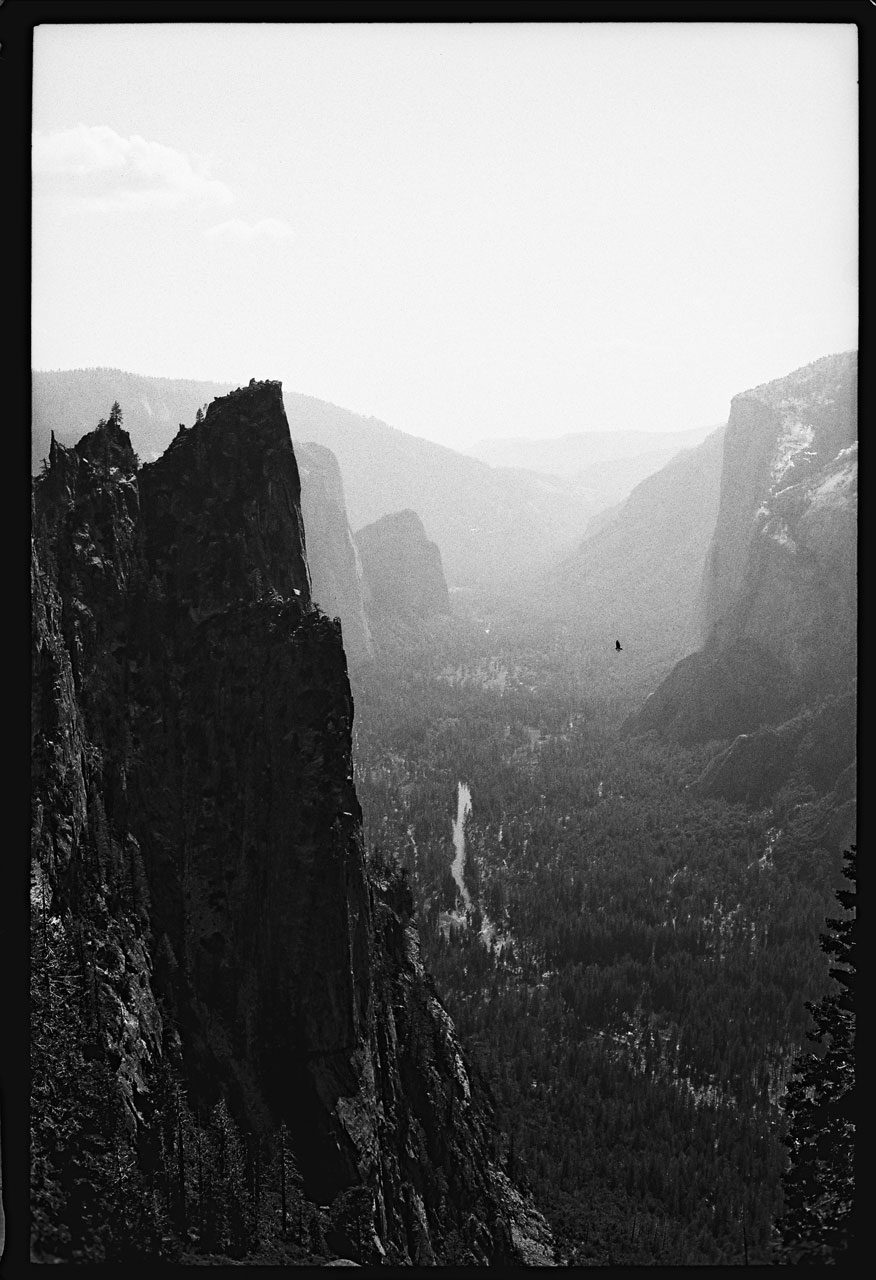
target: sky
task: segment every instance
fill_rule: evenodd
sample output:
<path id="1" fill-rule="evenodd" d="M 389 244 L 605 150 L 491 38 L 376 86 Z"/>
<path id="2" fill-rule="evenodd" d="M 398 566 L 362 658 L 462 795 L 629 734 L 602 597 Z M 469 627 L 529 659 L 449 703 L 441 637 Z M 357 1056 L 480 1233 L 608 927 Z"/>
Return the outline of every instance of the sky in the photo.
<path id="1" fill-rule="evenodd" d="M 857 347 L 857 31 L 849 23 L 488 23 L 484 24 L 41 24 L 34 33 L 32 363 L 39 369 L 108 366 L 151 375 L 244 382 L 264 377 L 458 449 L 487 437 L 551 437 L 582 430 L 678 430 L 726 422 L 731 396 L 821 357 Z"/>

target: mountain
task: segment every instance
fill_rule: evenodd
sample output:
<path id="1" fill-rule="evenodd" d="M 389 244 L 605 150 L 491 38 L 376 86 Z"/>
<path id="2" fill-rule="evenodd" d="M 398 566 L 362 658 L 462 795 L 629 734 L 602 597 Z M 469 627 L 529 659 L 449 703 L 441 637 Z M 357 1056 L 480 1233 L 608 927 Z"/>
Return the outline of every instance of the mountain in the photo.
<path id="1" fill-rule="evenodd" d="M 706 427 L 664 433 L 639 430 L 587 431 L 546 438 L 491 438 L 479 441 L 465 452 L 493 466 L 521 468 L 564 477 L 574 476 L 585 484 L 609 480 L 615 475 L 629 479 L 629 487 L 659 468 L 680 450 L 696 446 L 716 428 Z"/>
<path id="2" fill-rule="evenodd" d="M 32 470 L 37 472 L 43 459 L 48 457 L 52 431 L 60 444 L 72 446 L 87 432 L 91 431 L 101 415 L 105 415 L 114 401 L 121 403 L 126 427 L 142 462 L 153 461 L 162 454 L 182 423 L 189 425 L 194 422 L 197 409 L 204 409 L 211 400 L 232 390 L 235 383 L 176 379 L 137 375 L 111 368 L 89 368 L 73 370 L 32 371 L 32 419 L 31 442 Z"/>
<path id="3" fill-rule="evenodd" d="M 373 657 L 373 644 L 364 606 L 361 562 L 348 522 L 342 479 L 337 460 L 328 448 L 312 443 L 296 443 L 295 448 L 301 482 L 301 501 L 307 541 L 307 552 L 314 601 L 329 617 L 340 617 L 345 652 L 350 663 L 365 661 Z"/>
<path id="4" fill-rule="evenodd" d="M 449 615 L 451 611 L 448 590 L 437 545 L 427 539 L 422 523 L 414 511 L 406 510 L 388 515 L 360 530 L 355 537 L 361 559 L 366 608 L 376 625 L 385 627 L 397 623 L 411 625 L 437 615 Z"/>
<path id="5" fill-rule="evenodd" d="M 356 529 L 398 510 L 411 509 L 420 517 L 427 535 L 440 549 L 445 573 L 451 587 L 493 588 L 497 583 L 510 584 L 524 576 L 537 574 L 551 553 L 581 533 L 599 502 L 578 492 L 564 480 L 519 470 L 494 468 L 461 453 L 311 397 L 286 392 L 285 401 L 293 437 L 314 440 L 328 447 L 340 461 L 352 527 Z"/>
<path id="6" fill-rule="evenodd" d="M 696 645 L 696 605 L 706 552 L 718 510 L 724 428 L 718 428 L 695 448 L 684 450 L 646 479 L 612 512 L 593 519 L 595 527 L 582 541 L 574 553 L 561 564 L 551 580 L 556 604 L 576 618 L 578 626 L 598 635 L 622 638 L 627 652 L 647 652 L 651 657 L 672 661 Z"/>
<path id="7" fill-rule="evenodd" d="M 142 377 L 111 368 L 67 371 L 34 371 L 32 378 L 32 463 L 35 473 L 48 454 L 53 433 L 60 444 L 73 445 L 116 400 L 121 404 L 126 429 L 142 461 L 154 460 L 166 449 L 182 424 L 190 425 L 210 401 L 231 391 L 234 384 Z M 296 443 L 302 486 L 302 506 L 308 532 L 308 561 L 313 580 L 315 600 L 327 615 L 341 617 L 347 658 L 355 662 L 372 657 L 371 641 L 363 609 L 355 547 L 349 527 L 340 472 L 332 453 L 318 445 Z"/>
<path id="8" fill-rule="evenodd" d="M 854 352 L 825 357 L 780 379 L 734 397 L 725 438 L 718 517 L 703 576 L 700 607 L 706 640 L 701 650 L 684 658 L 625 725 L 625 733 L 653 731 L 686 742 L 732 737 L 736 739 L 707 772 L 702 785 L 727 797 L 780 785 L 790 774 L 807 775 L 793 764 L 799 738 L 824 740 L 833 759 L 846 762 L 854 758 L 857 590 L 857 360 Z"/>
<path id="9" fill-rule="evenodd" d="M 543 566 L 582 534 L 590 516 L 609 501 L 580 489 L 566 479 L 492 467 L 456 451 L 315 398 L 287 391 L 283 398 L 294 441 L 317 442 L 332 451 L 340 466 L 350 523 L 353 530 L 400 509 L 412 509 L 420 516 L 429 538 L 438 544 L 450 585 L 491 590 L 497 583 L 518 585 L 522 576 L 537 577 Z M 111 369 L 55 372 L 34 371 L 32 447 L 35 471 L 48 450 L 52 429 L 60 443 L 71 443 L 118 399 L 136 451 L 146 460 L 168 445 L 180 422 L 190 424 L 202 402 L 231 389 L 227 385 L 140 378 Z M 87 423 L 66 407 L 66 397 L 88 412 Z M 166 407 L 159 411 L 158 393 L 166 397 Z"/>
<path id="10" fill-rule="evenodd" d="M 468 1062 L 420 958 L 410 892 L 399 869 L 376 856 L 367 864 L 351 759 L 352 702 L 339 626 L 315 608 L 306 554 L 298 469 L 278 382 L 253 383 L 211 403 L 203 422 L 180 430 L 160 459 L 141 468 L 116 413 L 71 448 L 52 440 L 47 468 L 32 485 L 32 1191 L 34 1256 L 47 1261 L 321 1261 L 336 1254 L 362 1263 L 549 1263 L 553 1247 L 543 1222 L 499 1169 L 490 1095 Z"/>
<path id="11" fill-rule="evenodd" d="M 854 674 L 856 651 L 857 564 L 857 356 L 852 352 L 825 357 L 792 374 L 734 397 L 727 429 L 720 506 L 704 580 L 703 597 L 703 630 L 722 644 L 744 635 L 760 641 L 783 660 L 802 682 L 838 684 Z"/>

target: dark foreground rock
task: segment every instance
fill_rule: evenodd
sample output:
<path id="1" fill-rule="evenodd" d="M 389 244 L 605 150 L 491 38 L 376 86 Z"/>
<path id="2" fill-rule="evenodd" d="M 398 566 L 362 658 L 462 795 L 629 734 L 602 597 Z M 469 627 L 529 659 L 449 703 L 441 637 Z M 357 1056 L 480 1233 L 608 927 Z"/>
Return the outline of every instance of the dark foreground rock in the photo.
<path id="1" fill-rule="evenodd" d="M 470 1068 L 420 959 L 409 891 L 395 867 L 367 866 L 351 761 L 352 702 L 339 626 L 315 608 L 305 553 L 298 472 L 278 383 L 255 383 L 212 403 L 203 422 L 179 433 L 161 459 L 140 469 L 117 414 L 69 450 L 56 443 L 33 494 L 32 911 L 34 970 L 34 1257 L 81 1261 L 127 1258 L 257 1257 L 271 1239 L 295 1237 L 307 1258 L 339 1256 L 362 1262 L 513 1264 L 553 1259 L 548 1230 L 499 1170 L 490 1097 Z"/>

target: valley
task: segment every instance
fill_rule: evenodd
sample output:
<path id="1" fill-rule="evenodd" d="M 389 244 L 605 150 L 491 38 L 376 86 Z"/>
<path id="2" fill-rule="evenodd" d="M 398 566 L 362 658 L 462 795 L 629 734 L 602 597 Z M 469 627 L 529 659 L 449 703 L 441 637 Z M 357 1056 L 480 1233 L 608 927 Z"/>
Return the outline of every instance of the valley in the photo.
<path id="1" fill-rule="evenodd" d="M 368 846 L 399 861 L 409 875 L 426 960 L 464 1042 L 498 1103 L 509 1174 L 531 1189 L 569 1263 L 729 1264 L 770 1261 L 772 1221 L 781 1208 L 779 1174 L 785 1160 L 777 1098 L 808 1023 L 803 1000 L 819 998 L 829 979 L 817 938 L 841 872 L 839 851 L 822 848 L 817 835 L 819 804 L 790 786 L 776 803 L 755 810 L 697 794 L 695 785 L 717 744 L 682 747 L 651 737 L 623 740 L 617 731 L 638 697 L 580 679 L 595 663 L 585 652 L 552 666 L 549 633 L 542 649 L 485 651 L 496 629 L 473 615 L 468 637 L 458 632 L 451 648 L 445 628 L 422 634 L 420 648 L 352 672 L 356 718 L 354 760 Z"/>
<path id="2" fill-rule="evenodd" d="M 300 22 L 290 6 L 230 7 L 230 18 L 114 20 L 112 7 L 0 3 L 0 46 L 23 214 L 19 252 L 30 380 L 11 416 L 29 451 L 29 870 L 11 982 L 27 981 L 28 1025 L 10 1040 L 0 1119 L 0 1261 L 13 1275 L 32 1265 L 104 1266 L 108 1273 L 182 1267 L 419 1269 L 696 1268 L 850 1263 L 856 1246 L 856 897 L 859 785 L 858 359 L 862 89 L 876 2 L 761 19 L 750 4 L 718 23 L 627 5 L 620 22 L 590 7 L 578 22 Z"/>

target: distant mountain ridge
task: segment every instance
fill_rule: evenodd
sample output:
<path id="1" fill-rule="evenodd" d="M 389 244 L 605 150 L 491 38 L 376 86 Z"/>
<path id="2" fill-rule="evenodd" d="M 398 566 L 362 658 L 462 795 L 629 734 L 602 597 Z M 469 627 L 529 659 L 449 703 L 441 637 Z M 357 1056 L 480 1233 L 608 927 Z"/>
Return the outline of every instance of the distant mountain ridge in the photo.
<path id="1" fill-rule="evenodd" d="M 630 465 L 637 459 L 647 459 L 648 470 L 636 476 L 633 483 L 656 470 L 680 450 L 694 447 L 715 430 L 716 425 L 706 427 L 667 432 L 636 430 L 605 431 L 601 430 L 566 433 L 560 436 L 541 438 L 516 437 L 488 438 L 477 442 L 465 452 L 494 466 L 518 467 L 561 476 L 573 475 L 586 484 L 589 475 L 596 480 L 600 466 L 625 460 Z"/>

